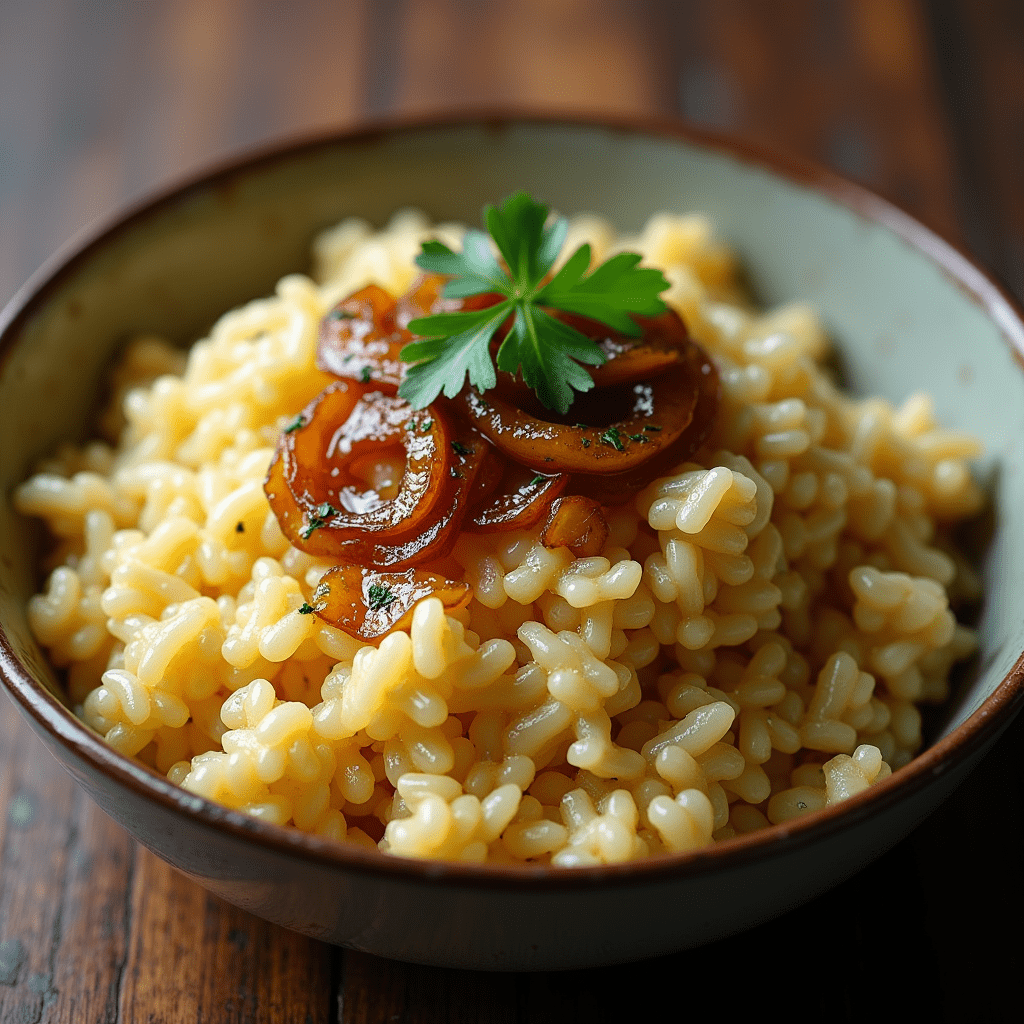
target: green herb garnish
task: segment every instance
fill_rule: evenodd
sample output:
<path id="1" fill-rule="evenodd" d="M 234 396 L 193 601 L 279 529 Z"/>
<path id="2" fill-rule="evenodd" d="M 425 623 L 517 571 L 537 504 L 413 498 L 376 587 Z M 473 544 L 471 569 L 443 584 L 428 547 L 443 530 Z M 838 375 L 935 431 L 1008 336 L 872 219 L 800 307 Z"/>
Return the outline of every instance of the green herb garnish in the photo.
<path id="1" fill-rule="evenodd" d="M 599 439 L 602 443 L 610 445 L 620 452 L 624 450 L 624 445 L 622 441 L 622 437 L 616 427 L 610 427 L 601 434 Z"/>
<path id="2" fill-rule="evenodd" d="M 304 602 L 297 610 L 299 614 L 306 615 L 314 613 L 315 609 L 308 602 Z"/>
<path id="3" fill-rule="evenodd" d="M 360 381 L 364 383 L 370 382 L 371 378 L 371 372 L 370 367 L 364 366 L 360 372 Z"/>
<path id="4" fill-rule="evenodd" d="M 663 429 L 661 426 L 651 425 L 644 425 L 643 430 L 647 432 L 659 432 Z"/>
<path id="5" fill-rule="evenodd" d="M 454 440 L 450 443 L 452 448 L 455 453 L 464 456 L 472 454 L 472 449 L 467 447 L 456 440 Z"/>
<path id="6" fill-rule="evenodd" d="M 330 516 L 340 514 L 340 510 L 333 507 L 330 503 L 324 502 L 317 506 L 310 518 L 309 522 L 300 532 L 302 539 L 308 539 L 317 530 L 326 525 Z"/>
<path id="7" fill-rule="evenodd" d="M 511 318 L 510 330 L 497 351 L 497 369 L 519 374 L 545 407 L 565 414 L 577 393 L 592 389 L 594 381 L 582 364 L 601 365 L 607 358 L 595 341 L 545 311 L 544 307 L 584 315 L 631 337 L 643 333 L 630 314 L 656 315 L 667 308 L 658 295 L 669 286 L 660 270 L 639 267 L 640 254 L 619 253 L 588 274 L 591 255 L 589 244 L 581 246 L 549 281 L 544 282 L 565 242 L 568 224 L 561 216 L 548 223 L 549 209 L 521 191 L 483 212 L 488 234 L 473 229 L 466 233 L 461 254 L 436 241 L 425 242 L 416 262 L 423 270 L 452 276 L 441 294 L 448 299 L 495 292 L 504 297 L 495 305 L 482 309 L 437 314 L 412 320 L 408 328 L 422 338 L 402 348 L 401 359 L 416 364 L 409 369 L 398 393 L 416 408 L 424 408 L 442 392 L 453 399 L 463 387 L 466 379 L 482 393 L 498 383 L 488 347 L 498 327 Z M 492 240 L 504 262 L 504 267 L 493 254 Z"/>
<path id="8" fill-rule="evenodd" d="M 641 443 L 649 443 L 650 439 L 646 435 L 642 433 L 628 435 L 629 439 Z"/>
<path id="9" fill-rule="evenodd" d="M 377 583 L 371 583 L 368 589 L 367 603 L 370 609 L 374 611 L 379 611 L 385 609 L 396 600 L 396 595 L 394 595 L 388 587 Z"/>
<path id="10" fill-rule="evenodd" d="M 530 480 L 528 486 L 533 487 L 543 482 L 548 479 L 548 478 L 541 474 L 537 474 Z"/>
<path id="11" fill-rule="evenodd" d="M 303 415 L 299 414 L 293 421 L 284 428 L 284 433 L 291 433 L 305 426 L 306 421 Z"/>

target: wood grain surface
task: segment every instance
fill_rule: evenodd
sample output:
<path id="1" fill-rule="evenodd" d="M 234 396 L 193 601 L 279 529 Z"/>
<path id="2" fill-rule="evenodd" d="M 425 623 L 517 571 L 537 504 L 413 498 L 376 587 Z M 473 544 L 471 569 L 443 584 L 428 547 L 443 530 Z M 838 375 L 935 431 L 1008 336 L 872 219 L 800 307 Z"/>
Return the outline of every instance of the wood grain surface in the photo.
<path id="1" fill-rule="evenodd" d="M 0 0 L 0 303 L 6 300 L 52 252 L 89 222 L 212 160 L 274 138 L 344 126 L 367 116 L 525 104 L 538 109 L 671 115 L 825 163 L 888 197 L 976 255 L 1021 296 L 1024 283 L 1024 6 L 1014 0 L 762 0 L 520 0 L 315 0 L 268 2 L 237 0 Z M 701 1010 L 764 1019 L 769 1005 L 790 1019 L 889 1020 L 900 1014 L 954 1021 L 1020 1020 L 1018 977 L 1024 946 L 1024 844 L 1020 724 L 1014 726 L 968 782 L 925 824 L 860 875 L 777 921 L 703 949 L 617 968 L 559 974 L 487 975 L 411 967 L 329 947 L 267 924 L 210 896 L 139 847 L 74 787 L 5 699 L 0 698 L 0 1023 L 46 1021 L 518 1022 L 643 1020 L 670 1005 L 679 1019 Z"/>

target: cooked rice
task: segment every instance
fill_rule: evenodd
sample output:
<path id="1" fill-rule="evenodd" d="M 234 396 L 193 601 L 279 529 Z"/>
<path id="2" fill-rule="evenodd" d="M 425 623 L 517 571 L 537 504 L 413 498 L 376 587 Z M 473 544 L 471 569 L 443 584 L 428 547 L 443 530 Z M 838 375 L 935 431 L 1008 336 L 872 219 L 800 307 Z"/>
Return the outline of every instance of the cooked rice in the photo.
<path id="1" fill-rule="evenodd" d="M 369 646 L 299 610 L 330 564 L 289 546 L 261 488 L 279 432 L 330 380 L 313 364 L 319 320 L 336 301 L 371 280 L 399 294 L 414 278 L 413 255 L 429 234 L 456 245 L 463 230 L 402 211 L 381 233 L 353 218 L 320 236 L 315 245 L 315 279 L 291 274 L 267 297 L 226 314 L 186 357 L 155 338 L 132 343 L 116 372 L 117 399 L 99 421 L 107 440 L 60 452 L 16 492 L 19 511 L 44 518 L 57 541 L 46 591 L 29 602 L 31 629 L 66 676 L 77 713 L 113 746 L 196 793 L 269 822 L 406 856 L 578 866 L 691 850 L 813 811 L 859 792 L 910 760 L 922 742 L 918 702 L 944 699 L 951 665 L 971 652 L 976 640 L 949 610 L 949 592 L 971 594 L 978 586 L 945 540 L 947 524 L 977 509 L 982 499 L 966 464 L 980 449 L 974 438 L 936 426 L 928 397 L 915 394 L 896 410 L 880 398 L 856 401 L 838 390 L 822 367 L 829 344 L 809 307 L 797 303 L 763 314 L 745 303 L 732 254 L 714 240 L 705 217 L 660 214 L 628 240 L 595 216 L 573 221 L 568 248 L 589 240 L 599 261 L 620 247 L 641 251 L 672 283 L 666 296 L 719 366 L 724 398 L 712 437 L 700 453 L 610 515 L 610 537 L 600 558 L 543 548 L 538 531 L 462 535 L 451 555 L 433 567 L 475 588 L 469 609 L 447 616 L 437 598 L 418 604 L 410 627 Z"/>

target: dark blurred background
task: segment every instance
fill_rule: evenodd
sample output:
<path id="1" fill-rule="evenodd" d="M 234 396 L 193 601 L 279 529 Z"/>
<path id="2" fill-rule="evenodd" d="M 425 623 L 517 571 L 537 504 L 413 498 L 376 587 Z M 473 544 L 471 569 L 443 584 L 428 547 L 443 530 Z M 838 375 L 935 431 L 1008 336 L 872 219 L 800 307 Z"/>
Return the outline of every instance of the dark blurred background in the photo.
<path id="1" fill-rule="evenodd" d="M 43 259 L 87 222 L 207 162 L 284 135 L 326 131 L 372 117 L 479 107 L 517 107 L 678 117 L 817 160 L 879 191 L 949 237 L 961 240 L 1019 291 L 1024 285 L 1024 4 L 1015 0 L 413 0 L 3 0 L 0 9 L 0 296 L 4 300 Z"/>
<path id="2" fill-rule="evenodd" d="M 372 118 L 476 108 L 519 108 L 677 118 L 825 164 L 881 193 L 972 254 L 1022 297 L 1024 283 L 1024 2 L 1009 0 L 341 0 L 0 0 L 0 303 L 5 302 L 43 261 L 84 226 L 206 164 L 280 137 L 328 131 Z M 9 702 L 0 698 L 0 1021 L 555 1021 L 641 1020 L 671 1004 L 676 1015 L 703 1010 L 767 1019 L 769 1005 L 787 1018 L 890 1019 L 898 1013 L 956 1021 L 1020 1020 L 1017 983 L 1024 946 L 1024 843 L 1019 724 L 951 800 L 911 836 L 857 877 L 778 921 L 704 949 L 621 968 L 556 975 L 487 976 L 414 968 L 336 950 L 265 924 L 208 896 L 135 844 L 77 791 L 25 727 Z"/>

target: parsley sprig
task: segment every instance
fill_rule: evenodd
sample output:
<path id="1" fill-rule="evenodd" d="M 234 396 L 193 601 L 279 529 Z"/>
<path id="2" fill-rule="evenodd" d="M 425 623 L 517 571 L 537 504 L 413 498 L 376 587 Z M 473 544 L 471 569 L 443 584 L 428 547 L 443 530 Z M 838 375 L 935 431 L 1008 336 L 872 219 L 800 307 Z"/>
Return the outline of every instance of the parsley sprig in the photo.
<path id="1" fill-rule="evenodd" d="M 582 245 L 550 280 L 544 283 L 564 244 L 569 225 L 563 217 L 549 219 L 549 209 L 521 191 L 497 206 L 485 207 L 484 218 L 489 234 L 472 229 L 465 234 L 462 253 L 453 251 L 439 241 L 424 242 L 416 263 L 424 270 L 451 276 L 442 293 L 445 298 L 462 298 L 491 292 L 504 298 L 484 309 L 435 314 L 410 321 L 409 329 L 421 339 L 403 347 L 400 357 L 411 365 L 398 393 L 418 409 L 426 406 L 442 392 L 453 399 L 468 381 L 482 393 L 498 383 L 489 347 L 496 330 L 511 317 L 511 326 L 495 357 L 499 370 L 520 374 L 545 407 L 566 414 L 576 394 L 593 388 L 594 380 L 582 364 L 601 365 L 607 357 L 593 340 L 547 312 L 546 308 L 584 315 L 631 337 L 642 333 L 630 314 L 656 315 L 667 308 L 659 296 L 669 285 L 659 270 L 639 267 L 640 254 L 619 253 L 589 273 L 591 246 Z M 492 240 L 505 264 L 494 255 Z"/>

